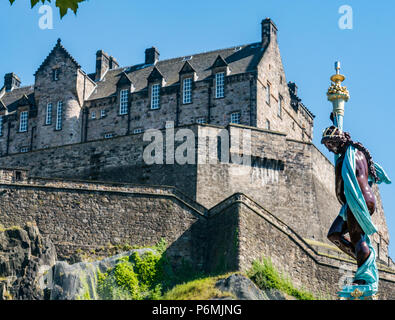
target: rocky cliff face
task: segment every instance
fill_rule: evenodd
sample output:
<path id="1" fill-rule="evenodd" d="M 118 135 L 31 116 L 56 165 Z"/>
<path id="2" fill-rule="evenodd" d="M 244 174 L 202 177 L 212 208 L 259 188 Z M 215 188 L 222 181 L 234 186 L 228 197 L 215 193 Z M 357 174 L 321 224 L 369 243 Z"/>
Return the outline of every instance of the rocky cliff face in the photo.
<path id="1" fill-rule="evenodd" d="M 37 226 L 28 223 L 24 228 L 16 227 L 5 229 L 0 227 L 0 300 L 6 300 L 10 299 L 19 300 L 35 300 L 44 299 L 44 292 L 43 275 L 56 263 L 56 251 L 54 246 L 51 241 L 41 236 Z"/>

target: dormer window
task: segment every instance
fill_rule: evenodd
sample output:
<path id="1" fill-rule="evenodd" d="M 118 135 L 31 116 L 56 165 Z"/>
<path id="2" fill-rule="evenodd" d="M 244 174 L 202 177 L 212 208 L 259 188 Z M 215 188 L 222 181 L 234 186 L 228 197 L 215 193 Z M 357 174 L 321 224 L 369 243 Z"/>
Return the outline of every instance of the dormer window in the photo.
<path id="1" fill-rule="evenodd" d="M 192 102 L 192 78 L 187 78 L 183 80 L 183 104 L 187 104 Z"/>
<path id="2" fill-rule="evenodd" d="M 224 96 L 224 80 L 225 74 L 224 72 L 220 72 L 215 74 L 215 97 L 218 98 L 223 98 Z"/>
<path id="3" fill-rule="evenodd" d="M 160 105 L 160 84 L 153 84 L 151 88 L 151 109 L 159 109 Z"/>
<path id="4" fill-rule="evenodd" d="M 48 103 L 47 106 L 46 113 L 46 117 L 45 124 L 47 125 L 51 125 L 52 123 L 52 103 Z"/>
<path id="5" fill-rule="evenodd" d="M 20 114 L 20 121 L 19 132 L 27 132 L 28 128 L 28 111 L 22 111 Z"/>
<path id="6" fill-rule="evenodd" d="M 54 81 L 58 81 L 59 79 L 59 72 L 60 74 L 59 70 L 60 72 L 59 68 L 55 68 L 57 69 L 53 69 L 53 79 Z"/>
<path id="7" fill-rule="evenodd" d="M 125 89 L 120 91 L 120 109 L 119 113 L 120 115 L 124 115 L 128 113 L 128 104 L 129 94 L 129 90 Z"/>

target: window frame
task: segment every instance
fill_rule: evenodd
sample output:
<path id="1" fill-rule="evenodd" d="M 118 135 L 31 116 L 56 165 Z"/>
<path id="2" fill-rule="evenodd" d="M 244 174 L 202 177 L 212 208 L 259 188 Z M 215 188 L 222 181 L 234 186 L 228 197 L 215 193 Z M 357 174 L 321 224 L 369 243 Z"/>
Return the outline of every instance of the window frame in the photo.
<path id="1" fill-rule="evenodd" d="M 190 77 L 188 77 L 183 79 L 183 104 L 188 104 L 192 103 L 192 78 Z"/>
<path id="2" fill-rule="evenodd" d="M 55 130 L 58 131 L 62 130 L 63 125 L 62 121 L 63 113 L 63 101 L 58 101 L 57 105 L 56 122 L 55 126 Z"/>
<path id="3" fill-rule="evenodd" d="M 19 132 L 28 132 L 28 115 L 29 111 L 21 111 L 19 119 Z"/>
<path id="4" fill-rule="evenodd" d="M 51 103 L 47 103 L 46 114 L 45 121 L 45 125 L 50 125 L 52 124 L 52 120 L 53 104 Z"/>
<path id="5" fill-rule="evenodd" d="M 237 112 L 232 112 L 230 115 L 230 123 L 233 124 L 241 124 L 241 112 L 239 111 L 235 111 Z M 233 116 L 236 115 L 238 115 L 237 120 L 239 122 L 234 122 L 233 120 Z"/>
<path id="6" fill-rule="evenodd" d="M 151 110 L 155 110 L 160 109 L 160 91 L 161 85 L 158 83 L 156 83 L 151 85 L 151 91 L 150 108 Z"/>
<path id="7" fill-rule="evenodd" d="M 127 89 L 124 89 L 120 90 L 120 100 L 119 111 L 119 115 L 124 115 L 128 114 L 129 95 L 129 90 Z"/>
<path id="8" fill-rule="evenodd" d="M 207 122 L 206 121 L 206 117 L 199 117 L 196 119 L 196 123 L 199 124 L 206 124 Z M 201 120 L 202 120 L 203 118 L 203 121 L 198 121 Z"/>
<path id="9" fill-rule="evenodd" d="M 223 71 L 215 73 L 215 98 L 217 99 L 224 98 L 225 96 L 225 73 L 226 72 Z"/>
<path id="10" fill-rule="evenodd" d="M 283 101 L 283 98 L 280 94 L 279 97 L 277 111 L 277 116 L 280 118 L 282 118 Z"/>
<path id="11" fill-rule="evenodd" d="M 271 86 L 268 82 L 266 88 L 266 102 L 270 107 L 271 101 Z"/>
<path id="12" fill-rule="evenodd" d="M 58 81 L 59 79 L 59 68 L 55 68 L 54 70 L 53 68 L 53 81 Z"/>

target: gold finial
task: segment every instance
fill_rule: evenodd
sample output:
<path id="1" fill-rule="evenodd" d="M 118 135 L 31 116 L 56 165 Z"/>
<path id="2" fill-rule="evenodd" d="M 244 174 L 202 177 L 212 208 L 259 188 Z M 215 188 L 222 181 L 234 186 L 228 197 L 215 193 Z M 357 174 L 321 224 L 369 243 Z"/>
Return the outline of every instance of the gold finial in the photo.
<path id="1" fill-rule="evenodd" d="M 350 98 L 349 93 L 347 89 L 347 87 L 341 85 L 344 80 L 345 80 L 345 76 L 341 74 L 340 73 L 340 61 L 335 61 L 335 66 L 336 74 L 332 76 L 331 76 L 330 80 L 331 78 L 332 83 L 328 90 L 327 95 L 329 100 L 331 101 L 337 99 L 342 99 L 348 102 L 349 96 Z"/>

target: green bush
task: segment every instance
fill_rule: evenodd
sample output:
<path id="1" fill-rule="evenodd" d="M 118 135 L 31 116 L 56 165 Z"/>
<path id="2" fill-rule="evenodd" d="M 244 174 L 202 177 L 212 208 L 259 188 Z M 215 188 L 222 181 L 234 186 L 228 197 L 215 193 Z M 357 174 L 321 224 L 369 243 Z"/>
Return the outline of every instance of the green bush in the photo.
<path id="1" fill-rule="evenodd" d="M 298 299 L 303 300 L 315 300 L 314 295 L 309 292 L 295 288 L 290 279 L 279 273 L 273 265 L 270 259 L 264 257 L 260 260 L 255 260 L 252 264 L 251 268 L 247 273 L 248 277 L 261 289 L 266 290 L 276 289 L 288 294 Z"/>

